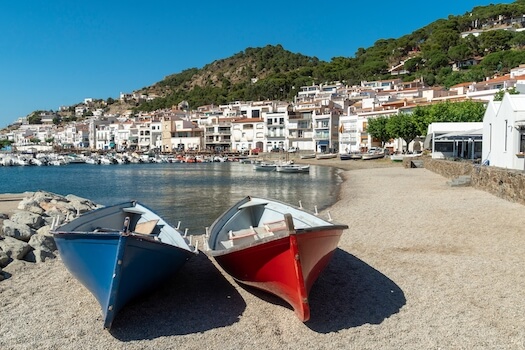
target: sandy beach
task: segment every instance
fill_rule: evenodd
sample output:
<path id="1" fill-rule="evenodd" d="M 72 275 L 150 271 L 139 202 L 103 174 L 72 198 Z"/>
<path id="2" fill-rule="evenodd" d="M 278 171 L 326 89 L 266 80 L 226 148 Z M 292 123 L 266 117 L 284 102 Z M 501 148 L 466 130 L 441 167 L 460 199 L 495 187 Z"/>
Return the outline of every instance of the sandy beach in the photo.
<path id="1" fill-rule="evenodd" d="M 103 330 L 100 307 L 92 295 L 70 275 L 59 259 L 38 264 L 15 262 L 3 269 L 12 276 L 0 283 L 0 349 L 410 349 L 524 349 L 525 342 L 525 208 L 471 187 L 449 187 L 446 178 L 424 169 L 409 169 L 377 161 L 374 166 L 348 161 L 345 166 L 339 199 L 329 210 L 334 221 L 349 225 L 330 264 L 313 287 L 310 295 L 311 319 L 306 323 L 299 322 L 290 307 L 275 297 L 240 286 L 227 276 L 203 252 L 187 263 L 180 273 L 160 289 L 129 304 L 117 315 L 110 332 Z M 0 212 L 5 212 L 9 201 L 0 201 Z"/>

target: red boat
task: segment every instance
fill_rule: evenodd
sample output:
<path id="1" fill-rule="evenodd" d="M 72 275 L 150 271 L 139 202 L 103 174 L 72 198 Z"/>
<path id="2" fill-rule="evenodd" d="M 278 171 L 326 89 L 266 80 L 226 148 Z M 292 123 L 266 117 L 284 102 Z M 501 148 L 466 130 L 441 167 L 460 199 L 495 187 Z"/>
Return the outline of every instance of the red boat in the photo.
<path id="1" fill-rule="evenodd" d="M 207 253 L 213 257 L 225 272 L 241 283 L 255 287 L 273 294 L 281 298 L 291 305 L 299 319 L 304 322 L 310 319 L 309 293 L 314 283 L 331 259 L 344 229 L 348 229 L 347 225 L 335 224 L 303 209 L 274 200 L 262 198 L 247 197 L 237 203 L 219 217 L 210 227 L 209 232 Z"/>

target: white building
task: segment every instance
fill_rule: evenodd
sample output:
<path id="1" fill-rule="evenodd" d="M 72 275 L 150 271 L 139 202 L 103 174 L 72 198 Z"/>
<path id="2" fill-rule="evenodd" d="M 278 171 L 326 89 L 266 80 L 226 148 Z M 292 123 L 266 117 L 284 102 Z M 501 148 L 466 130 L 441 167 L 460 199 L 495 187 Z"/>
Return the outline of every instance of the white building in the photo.
<path id="1" fill-rule="evenodd" d="M 232 151 L 247 152 L 256 149 L 263 149 L 264 142 L 265 138 L 264 134 L 265 130 L 264 122 L 262 118 L 244 118 L 232 121 L 232 133 L 231 137 L 232 143 Z"/>
<path id="2" fill-rule="evenodd" d="M 263 117 L 265 129 L 264 133 L 266 141 L 266 147 L 260 151 L 270 151 L 273 149 L 282 149 L 286 150 L 287 148 L 292 146 L 292 144 L 288 144 L 288 138 L 287 140 L 286 130 L 288 123 L 288 111 L 283 112 L 267 113 L 263 113 Z"/>
<path id="3" fill-rule="evenodd" d="M 439 123 L 433 123 L 428 126 L 428 131 L 424 143 L 424 147 L 432 150 L 432 158 L 440 159 L 451 158 L 478 159 L 482 157 L 483 122 L 441 122 Z"/>
<path id="4" fill-rule="evenodd" d="M 483 161 L 486 165 L 510 169 L 525 170 L 525 95 L 513 95 L 506 93 L 502 101 L 491 101 L 488 106 L 485 113 L 483 123 Z"/>

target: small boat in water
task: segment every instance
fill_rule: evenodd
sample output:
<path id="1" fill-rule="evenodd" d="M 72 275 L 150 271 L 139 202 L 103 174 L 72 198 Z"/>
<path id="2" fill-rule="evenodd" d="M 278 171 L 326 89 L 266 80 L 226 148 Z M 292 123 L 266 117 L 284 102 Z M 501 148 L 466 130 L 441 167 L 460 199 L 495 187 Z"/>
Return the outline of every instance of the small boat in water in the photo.
<path id="1" fill-rule="evenodd" d="M 277 164 L 275 163 L 259 162 L 261 163 L 257 163 L 253 164 L 253 169 L 257 171 L 275 171 L 277 166 Z"/>
<path id="2" fill-rule="evenodd" d="M 310 308 L 308 296 L 312 286 L 331 259 L 343 232 L 348 226 L 334 223 L 323 219 L 312 213 L 276 200 L 248 196 L 237 203 L 216 219 L 207 232 L 207 245 L 205 252 L 216 260 L 223 270 L 239 282 L 271 293 L 283 299 L 293 307 L 298 318 L 304 322 L 310 318 Z"/>
<path id="3" fill-rule="evenodd" d="M 130 300 L 161 283 L 183 266 L 185 262 L 197 253 L 197 249 L 190 246 L 183 234 L 176 228 L 171 226 L 148 208 L 134 201 L 130 201 L 88 212 L 52 231 L 62 261 L 71 274 L 85 286 L 95 297 L 101 306 L 105 329 L 109 329 L 118 311 Z"/>
<path id="4" fill-rule="evenodd" d="M 310 165 L 302 165 L 290 163 L 288 164 L 277 164 L 276 169 L 274 169 L 278 172 L 289 173 L 309 173 L 310 169 Z"/>

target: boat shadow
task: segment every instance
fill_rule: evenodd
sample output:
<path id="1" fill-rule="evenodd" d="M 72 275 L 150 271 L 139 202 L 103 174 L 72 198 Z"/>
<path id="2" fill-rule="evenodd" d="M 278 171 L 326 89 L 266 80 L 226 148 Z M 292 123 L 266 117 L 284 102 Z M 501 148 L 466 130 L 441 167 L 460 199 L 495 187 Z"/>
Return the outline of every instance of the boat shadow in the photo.
<path id="1" fill-rule="evenodd" d="M 172 279 L 157 289 L 140 297 L 129 303 L 118 313 L 110 330 L 112 336 L 124 342 L 129 341 L 152 339 L 167 336 L 192 334 L 237 323 L 247 304 L 238 292 L 213 264 L 212 261 L 201 251 L 197 256 L 190 259 Z"/>
<path id="2" fill-rule="evenodd" d="M 310 309 L 310 320 L 304 323 L 308 328 L 319 333 L 329 333 L 360 326 L 366 324 L 379 324 L 392 315 L 397 313 L 406 303 L 404 293 L 397 284 L 380 272 L 356 257 L 338 248 L 331 261 L 315 283 L 309 295 Z M 246 290 L 265 301 L 287 308 L 293 313 L 293 308 L 283 300 L 273 295 L 249 286 L 239 284 Z"/>
<path id="3" fill-rule="evenodd" d="M 313 287 L 310 293 L 309 298 L 311 309 L 311 319 L 304 324 L 312 330 L 321 333 L 327 333 L 360 326 L 366 324 L 379 324 L 391 316 L 399 312 L 406 303 L 405 295 L 402 290 L 396 283 L 380 272 L 356 257 L 340 249 L 336 249 L 332 260 Z"/>

